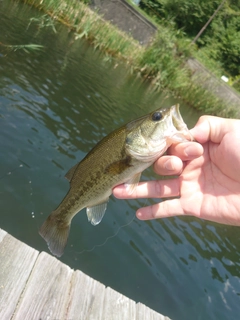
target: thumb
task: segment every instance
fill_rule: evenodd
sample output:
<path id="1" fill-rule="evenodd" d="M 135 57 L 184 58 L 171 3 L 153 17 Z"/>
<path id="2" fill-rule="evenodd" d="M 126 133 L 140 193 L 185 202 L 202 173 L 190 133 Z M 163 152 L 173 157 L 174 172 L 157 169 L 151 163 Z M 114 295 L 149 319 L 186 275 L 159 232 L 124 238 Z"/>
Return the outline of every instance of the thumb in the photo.
<path id="1" fill-rule="evenodd" d="M 190 130 L 195 139 L 200 143 L 204 143 L 208 141 L 211 141 L 215 143 L 220 143 L 226 133 L 232 131 L 233 123 L 237 121 L 237 120 L 221 118 L 222 117 L 208 116 L 201 116 L 198 121 L 194 128 Z"/>

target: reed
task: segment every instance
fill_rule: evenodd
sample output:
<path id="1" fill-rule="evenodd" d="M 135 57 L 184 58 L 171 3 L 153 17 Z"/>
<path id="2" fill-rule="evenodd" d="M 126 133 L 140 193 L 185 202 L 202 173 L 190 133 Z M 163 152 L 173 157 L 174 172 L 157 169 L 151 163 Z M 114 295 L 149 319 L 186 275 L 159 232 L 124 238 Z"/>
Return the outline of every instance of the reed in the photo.
<path id="1" fill-rule="evenodd" d="M 27 29 L 29 28 L 32 23 L 37 23 L 39 29 L 49 27 L 53 30 L 54 33 L 58 33 L 57 32 L 55 28 L 54 21 L 49 15 L 45 14 L 38 18 L 31 18 L 27 27 Z"/>
<path id="2" fill-rule="evenodd" d="M 139 43 L 123 32 L 122 32 L 108 22 L 104 20 L 98 15 L 91 10 L 83 3 L 78 0 L 24 0 L 25 3 L 32 5 L 42 10 L 53 18 L 65 24 L 76 32 L 76 39 L 81 38 L 87 38 L 96 47 L 114 56 L 120 56 L 127 60 L 131 60 L 143 50 Z"/>
<path id="3" fill-rule="evenodd" d="M 42 49 L 43 47 L 42 45 L 34 44 L 17 45 L 7 45 L 0 42 L 0 46 L 2 46 L 6 48 L 7 50 L 12 51 L 22 50 L 27 53 L 31 52 L 32 51 L 37 51 Z"/>
<path id="4" fill-rule="evenodd" d="M 187 40 L 181 36 L 181 32 L 174 31 L 169 28 L 160 27 L 151 43 L 146 47 L 141 46 L 137 41 L 108 22 L 104 20 L 97 14 L 92 11 L 83 3 L 78 0 L 24 0 L 25 3 L 32 5 L 42 10 L 53 18 L 65 24 L 75 32 L 75 39 L 81 38 L 85 38 L 92 43 L 94 47 L 103 51 L 109 56 L 120 58 L 130 65 L 132 70 L 143 76 L 147 81 L 151 81 L 154 87 L 158 90 L 169 90 L 190 105 L 209 114 L 230 117 L 236 116 L 237 112 L 234 107 L 227 106 L 211 92 L 203 87 L 203 82 L 193 82 L 191 76 L 190 70 L 186 67 L 186 60 L 193 54 L 194 46 L 190 46 Z"/>

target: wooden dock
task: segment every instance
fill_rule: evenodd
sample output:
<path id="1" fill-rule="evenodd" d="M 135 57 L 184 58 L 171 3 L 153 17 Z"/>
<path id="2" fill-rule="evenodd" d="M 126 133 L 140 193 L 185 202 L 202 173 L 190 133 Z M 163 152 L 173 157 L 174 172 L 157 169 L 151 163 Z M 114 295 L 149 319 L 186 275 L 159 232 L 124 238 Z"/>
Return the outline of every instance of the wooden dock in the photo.
<path id="1" fill-rule="evenodd" d="M 154 311 L 142 304 L 134 301 L 95 280 L 78 270 L 75 271 L 52 256 L 44 252 L 40 253 L 36 250 L 16 239 L 0 228 L 0 320 L 85 320 L 89 319 L 96 320 L 165 320 L 170 319 Z"/>

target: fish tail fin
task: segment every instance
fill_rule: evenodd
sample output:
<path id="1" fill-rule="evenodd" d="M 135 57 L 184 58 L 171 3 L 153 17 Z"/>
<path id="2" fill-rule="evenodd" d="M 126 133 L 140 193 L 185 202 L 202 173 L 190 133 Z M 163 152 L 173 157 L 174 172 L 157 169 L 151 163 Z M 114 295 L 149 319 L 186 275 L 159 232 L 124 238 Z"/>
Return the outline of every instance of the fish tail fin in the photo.
<path id="1" fill-rule="evenodd" d="M 64 249 L 66 245 L 69 233 L 70 228 L 70 224 L 65 223 L 65 224 L 61 223 L 61 225 L 58 220 L 54 217 L 53 212 L 46 220 L 41 227 L 39 231 L 39 233 L 46 242 L 48 246 L 48 247 L 52 254 L 58 257 L 61 257 L 64 251 Z"/>

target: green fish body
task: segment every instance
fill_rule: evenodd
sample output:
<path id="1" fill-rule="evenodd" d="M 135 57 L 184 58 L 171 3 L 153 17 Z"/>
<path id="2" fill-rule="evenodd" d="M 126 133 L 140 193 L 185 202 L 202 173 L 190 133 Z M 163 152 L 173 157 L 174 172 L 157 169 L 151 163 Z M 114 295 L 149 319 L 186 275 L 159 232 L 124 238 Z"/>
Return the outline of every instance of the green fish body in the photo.
<path id="1" fill-rule="evenodd" d="M 114 187 L 125 182 L 130 191 L 133 191 L 140 179 L 142 171 L 152 165 L 167 149 L 173 143 L 177 143 L 188 140 L 193 140 L 179 112 L 179 106 L 177 105 L 167 109 L 159 109 L 149 114 L 127 124 L 114 131 L 101 140 L 86 156 L 86 157 L 67 172 L 66 177 L 70 182 L 70 188 L 67 194 L 58 207 L 49 216 L 42 226 L 39 232 L 41 236 L 45 239 L 51 252 L 57 256 L 61 256 L 66 245 L 72 218 L 81 210 L 86 207 L 88 219 L 94 226 L 100 223 L 107 207 L 107 203 Z"/>

